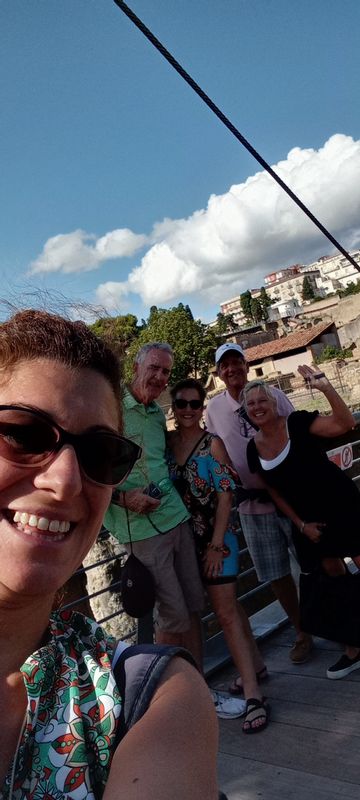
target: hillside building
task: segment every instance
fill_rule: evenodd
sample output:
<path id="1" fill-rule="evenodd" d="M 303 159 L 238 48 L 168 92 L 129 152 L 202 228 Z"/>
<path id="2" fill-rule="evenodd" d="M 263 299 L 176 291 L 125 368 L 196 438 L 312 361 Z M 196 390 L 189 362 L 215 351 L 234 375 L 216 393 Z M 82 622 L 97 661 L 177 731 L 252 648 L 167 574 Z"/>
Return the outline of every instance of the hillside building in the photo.
<path id="1" fill-rule="evenodd" d="M 320 258 L 315 262 L 307 267 L 305 271 L 310 270 L 318 270 L 320 274 L 318 280 L 318 286 L 322 289 L 325 294 L 333 293 L 345 288 L 351 283 L 357 283 L 360 279 L 360 274 L 353 266 L 343 255 L 338 253 L 332 256 L 324 256 Z M 360 264 L 360 250 L 350 253 L 356 262 Z"/>

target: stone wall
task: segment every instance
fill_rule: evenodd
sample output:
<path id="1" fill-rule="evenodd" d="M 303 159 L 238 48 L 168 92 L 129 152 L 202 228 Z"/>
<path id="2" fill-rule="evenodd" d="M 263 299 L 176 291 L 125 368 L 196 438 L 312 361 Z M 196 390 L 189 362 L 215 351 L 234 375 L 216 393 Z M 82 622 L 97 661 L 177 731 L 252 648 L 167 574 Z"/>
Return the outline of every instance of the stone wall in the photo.
<path id="1" fill-rule="evenodd" d="M 108 591 L 90 600 L 91 608 L 95 619 L 99 621 L 116 612 L 116 616 L 102 624 L 107 632 L 117 638 L 121 638 L 135 630 L 136 622 L 133 618 L 128 617 L 122 610 L 120 585 L 111 590 L 111 585 L 120 582 L 121 568 L 125 556 L 121 556 L 86 572 L 87 583 L 87 590 L 89 595 L 102 589 L 110 587 Z M 123 548 L 111 535 L 102 532 L 84 560 L 84 566 L 89 566 L 110 556 L 125 552 Z"/>
<path id="2" fill-rule="evenodd" d="M 329 318 L 335 323 L 338 328 L 354 320 L 360 316 L 360 294 L 355 294 L 339 300 L 332 305 L 330 301 L 336 301 L 338 298 L 331 298 L 327 301 L 325 300 L 314 303 L 304 307 L 304 315 L 299 315 L 312 319 L 317 318 L 326 320 Z"/>
<path id="3" fill-rule="evenodd" d="M 360 342 L 360 316 L 354 320 L 343 325 L 338 331 L 340 343 L 342 348 L 348 348 L 357 343 Z"/>

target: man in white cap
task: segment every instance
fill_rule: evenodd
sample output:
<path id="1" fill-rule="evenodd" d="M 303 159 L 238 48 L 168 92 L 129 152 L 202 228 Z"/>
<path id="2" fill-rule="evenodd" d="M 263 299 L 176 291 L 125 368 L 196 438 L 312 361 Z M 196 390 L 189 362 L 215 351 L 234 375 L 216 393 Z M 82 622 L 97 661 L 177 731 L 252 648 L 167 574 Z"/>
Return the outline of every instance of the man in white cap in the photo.
<path id="1" fill-rule="evenodd" d="M 233 464 L 239 475 L 246 498 L 239 505 L 241 524 L 247 545 L 260 581 L 270 581 L 275 595 L 288 615 L 296 630 L 296 641 L 290 652 L 292 662 L 298 664 L 305 662 L 309 656 L 312 645 L 312 638 L 301 631 L 299 625 L 299 612 L 297 590 L 291 573 L 289 551 L 291 544 L 291 522 L 286 518 L 278 515 L 258 476 L 249 471 L 246 453 L 249 438 L 254 436 L 256 431 L 249 421 L 242 403 L 242 391 L 247 381 L 248 367 L 243 350 L 240 345 L 230 342 L 222 345 L 216 351 L 215 360 L 218 374 L 226 387 L 225 391 L 210 399 L 206 413 L 206 423 L 209 430 L 218 435 L 223 440 Z M 293 407 L 283 392 L 275 388 L 279 412 L 286 417 L 293 411 Z"/>

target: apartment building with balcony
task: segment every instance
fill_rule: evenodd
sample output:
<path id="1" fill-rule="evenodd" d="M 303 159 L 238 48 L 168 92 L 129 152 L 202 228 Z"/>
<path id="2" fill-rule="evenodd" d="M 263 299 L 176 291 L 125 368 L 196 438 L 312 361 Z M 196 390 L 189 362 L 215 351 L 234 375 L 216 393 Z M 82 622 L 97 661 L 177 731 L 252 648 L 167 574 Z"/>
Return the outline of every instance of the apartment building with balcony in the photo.
<path id="1" fill-rule="evenodd" d="M 242 310 L 241 305 L 240 295 L 237 296 L 228 300 L 224 301 L 220 303 L 220 309 L 222 314 L 227 315 L 232 315 L 235 323 L 240 327 L 246 325 L 247 321 L 245 316 Z"/>
<path id="2" fill-rule="evenodd" d="M 318 286 L 323 290 L 324 294 L 334 293 L 346 287 L 351 283 L 357 283 L 360 279 L 360 274 L 348 260 L 340 253 L 332 256 L 322 256 L 315 262 L 304 268 L 304 273 L 308 270 L 318 270 L 320 274 L 318 281 Z M 349 253 L 360 266 L 360 249 Z"/>
<path id="3" fill-rule="evenodd" d="M 285 303 L 292 300 L 296 302 L 298 306 L 302 306 L 304 301 L 302 295 L 304 278 L 306 274 L 315 295 L 322 296 L 326 293 L 323 288 L 319 286 L 320 273 L 319 269 L 305 268 L 299 264 L 288 268 L 271 273 L 265 277 L 265 287 L 267 295 L 276 303 Z"/>

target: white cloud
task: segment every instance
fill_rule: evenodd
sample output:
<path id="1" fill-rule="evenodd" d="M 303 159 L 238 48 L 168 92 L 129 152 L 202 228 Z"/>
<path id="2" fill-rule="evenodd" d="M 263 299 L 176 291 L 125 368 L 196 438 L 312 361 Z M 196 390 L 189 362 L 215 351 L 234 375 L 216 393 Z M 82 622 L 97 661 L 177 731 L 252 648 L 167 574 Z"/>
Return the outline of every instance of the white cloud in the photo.
<path id="1" fill-rule="evenodd" d="M 88 271 L 97 269 L 102 262 L 112 259 L 131 256 L 145 245 L 147 238 L 141 234 L 135 234 L 127 228 L 113 230 L 97 240 L 94 235 L 88 234 L 84 231 L 79 229 L 67 234 L 62 234 L 49 238 L 45 244 L 42 252 L 30 266 L 31 274 L 55 272 L 71 273 Z"/>
<path id="2" fill-rule="evenodd" d="M 129 292 L 127 282 L 113 282 L 109 281 L 98 286 L 96 290 L 96 298 L 98 303 L 109 313 L 118 313 L 122 311 L 128 310 L 128 304 L 125 302 Z"/>
<path id="3" fill-rule="evenodd" d="M 331 244 L 267 173 L 263 171 L 256 173 L 241 184 L 235 184 L 223 195 L 211 195 L 205 209 L 197 210 L 186 219 L 165 219 L 155 224 L 149 236 L 135 234 L 127 229 L 115 230 L 98 239 L 81 231 L 54 237 L 46 243 L 42 253 L 32 265 L 32 272 L 92 270 L 107 260 L 132 255 L 147 244 L 148 249 L 137 266 L 130 271 L 127 281 L 100 284 L 96 292 L 98 300 L 111 311 L 123 304 L 128 293 L 138 294 L 145 305 L 175 302 L 195 293 L 209 303 L 216 303 L 246 289 L 261 285 L 264 275 L 274 269 L 301 262 L 308 263 L 333 249 Z M 273 168 L 308 207 L 344 246 L 353 249 L 360 244 L 360 143 L 343 134 L 335 134 L 319 150 L 295 148 Z"/>
<path id="4" fill-rule="evenodd" d="M 131 256 L 140 249 L 147 243 L 147 237 L 141 234 L 135 234 L 127 228 L 115 230 L 98 239 L 96 243 L 96 251 L 101 261 L 111 259 Z"/>
<path id="5" fill-rule="evenodd" d="M 218 302 L 244 290 L 261 284 L 265 274 L 275 268 L 308 261 L 332 251 L 332 245 L 266 172 L 258 172 L 241 184 L 231 186 L 228 192 L 218 196 L 211 194 L 206 209 L 197 210 L 187 219 L 172 220 L 167 218 L 154 225 L 150 240 L 154 243 L 142 259 L 140 266 L 133 268 L 128 278 L 128 289 L 138 294 L 146 305 L 178 300 L 197 292 L 210 302 Z M 360 244 L 360 142 L 342 134 L 335 134 L 319 150 L 292 148 L 286 159 L 272 167 L 331 233 L 346 247 L 353 248 Z"/>
<path id="6" fill-rule="evenodd" d="M 174 298 L 174 287 L 176 286 L 178 296 L 182 296 L 186 293 L 192 293 L 202 288 L 202 275 L 200 267 L 191 261 L 187 261 L 179 257 L 166 241 L 153 246 L 143 258 L 140 266 L 135 268 L 129 275 L 128 284 L 129 290 L 138 294 L 142 297 L 144 303 L 150 305 L 154 302 L 154 292 L 153 281 L 156 275 L 156 302 L 166 302 Z"/>

